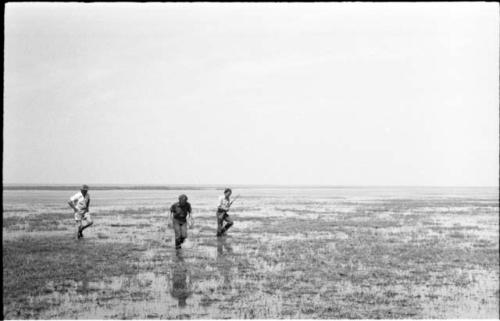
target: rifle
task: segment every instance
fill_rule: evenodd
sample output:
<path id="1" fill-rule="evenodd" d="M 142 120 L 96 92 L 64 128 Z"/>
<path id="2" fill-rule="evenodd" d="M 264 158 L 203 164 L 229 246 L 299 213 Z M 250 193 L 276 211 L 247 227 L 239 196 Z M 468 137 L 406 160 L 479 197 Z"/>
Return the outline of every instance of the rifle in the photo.
<path id="1" fill-rule="evenodd" d="M 232 205 L 235 200 L 236 202 L 236 198 L 237 200 L 240 196 L 241 195 L 237 195 L 230 203 L 229 206 L 231 206 Z"/>

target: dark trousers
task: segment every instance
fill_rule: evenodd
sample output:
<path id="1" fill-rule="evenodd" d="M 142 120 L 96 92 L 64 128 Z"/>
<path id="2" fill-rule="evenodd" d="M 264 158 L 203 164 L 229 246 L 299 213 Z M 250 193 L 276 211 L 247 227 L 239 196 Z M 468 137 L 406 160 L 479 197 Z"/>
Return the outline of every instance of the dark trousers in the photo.
<path id="1" fill-rule="evenodd" d="M 234 223 L 229 216 L 226 211 L 220 210 L 220 208 L 217 212 L 217 226 L 218 224 L 217 231 L 217 235 L 221 235 L 225 233 Z M 225 220 L 226 224 L 224 226 L 224 222 Z"/>
<path id="2" fill-rule="evenodd" d="M 175 243 L 176 247 L 179 247 L 184 241 L 187 237 L 187 222 L 185 222 L 178 220 L 174 218 L 173 221 L 173 227 L 175 235 Z"/>

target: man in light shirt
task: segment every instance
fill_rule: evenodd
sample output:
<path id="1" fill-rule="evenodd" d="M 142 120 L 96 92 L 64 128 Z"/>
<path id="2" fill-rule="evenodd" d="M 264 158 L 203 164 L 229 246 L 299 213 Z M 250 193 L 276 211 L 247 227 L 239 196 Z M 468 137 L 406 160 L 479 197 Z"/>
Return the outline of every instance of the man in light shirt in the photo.
<path id="1" fill-rule="evenodd" d="M 223 196 L 219 197 L 219 201 L 217 211 L 217 222 L 218 226 L 217 231 L 217 237 L 223 236 L 228 229 L 234 224 L 233 222 L 227 213 L 229 211 L 230 207 L 234 201 L 229 200 L 232 193 L 231 189 L 225 188 Z M 224 225 L 224 221 L 227 223 Z"/>
<path id="2" fill-rule="evenodd" d="M 83 230 L 91 226 L 93 222 L 91 219 L 89 211 L 90 201 L 90 197 L 88 193 L 88 189 L 89 189 L 87 185 L 83 185 L 81 188 L 80 192 L 79 192 L 72 196 L 68 202 L 69 206 L 74 210 L 74 214 L 75 220 L 77 224 L 77 238 L 79 239 L 83 237 Z M 82 224 L 82 220 L 86 222 L 85 224 Z"/>

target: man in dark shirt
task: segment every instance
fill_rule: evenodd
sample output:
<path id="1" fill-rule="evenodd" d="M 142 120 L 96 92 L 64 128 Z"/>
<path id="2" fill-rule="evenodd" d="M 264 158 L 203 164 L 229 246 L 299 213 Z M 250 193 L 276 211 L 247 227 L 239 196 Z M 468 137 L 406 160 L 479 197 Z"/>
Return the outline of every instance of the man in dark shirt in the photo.
<path id="1" fill-rule="evenodd" d="M 187 217 L 189 216 L 191 220 L 191 205 L 187 201 L 188 199 L 186 195 L 183 194 L 179 196 L 179 201 L 171 206 L 170 211 L 170 218 L 172 218 L 172 222 L 175 235 L 175 245 L 176 249 L 180 249 L 182 244 L 187 237 Z"/>

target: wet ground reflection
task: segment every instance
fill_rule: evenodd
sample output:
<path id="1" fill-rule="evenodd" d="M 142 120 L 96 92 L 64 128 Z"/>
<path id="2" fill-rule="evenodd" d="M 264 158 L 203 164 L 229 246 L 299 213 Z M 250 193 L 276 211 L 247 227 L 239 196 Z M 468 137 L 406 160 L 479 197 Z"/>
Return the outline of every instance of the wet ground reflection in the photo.
<path id="1" fill-rule="evenodd" d="M 217 238 L 217 267 L 221 276 L 223 280 L 223 289 L 231 289 L 231 270 L 232 262 L 228 259 L 228 255 L 230 255 L 233 251 L 232 246 L 231 248 L 230 242 L 227 241 L 227 237 L 225 236 Z"/>
<path id="2" fill-rule="evenodd" d="M 42 217 L 20 203 L 10 205 L 11 212 L 4 216 L 4 269 L 4 319 L 200 319 L 251 318 L 268 319 L 299 318 L 303 319 L 396 318 L 457 318 L 474 314 L 482 318 L 498 318 L 498 207 L 495 195 L 481 197 L 492 200 L 470 207 L 469 201 L 441 196 L 397 200 L 362 196 L 368 191 L 316 190 L 296 192 L 249 190 L 249 195 L 233 215 L 235 225 L 226 237 L 216 238 L 216 224 L 210 204 L 216 195 L 199 191 L 195 198 L 205 205 L 196 216 L 196 225 L 180 252 L 173 249 L 173 232 L 166 228 L 164 193 L 149 197 L 151 191 L 143 192 L 148 198 L 136 197 L 136 191 L 126 196 L 109 192 L 101 197 L 105 204 L 100 208 L 96 204 L 95 223 L 81 242 L 74 241 L 71 217 L 54 230 L 51 221 L 62 221 L 61 214 L 47 212 L 56 205 L 52 205 Z M 33 266 L 53 269 L 48 276 L 38 272 L 31 280 Z M 73 254 L 87 250 L 84 262 Z M 321 202 L 314 202 L 319 193 L 324 195 Z M 59 195 L 53 200 L 58 201 L 63 197 Z"/>
<path id="3" fill-rule="evenodd" d="M 189 267 L 186 263 L 183 256 L 183 249 L 176 250 L 176 259 L 171 269 L 170 278 L 170 295 L 178 300 L 178 306 L 182 308 L 187 305 L 186 301 L 188 297 L 192 295 L 192 291 L 191 274 Z"/>

